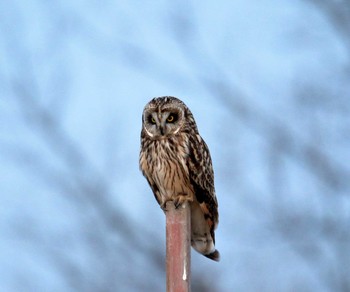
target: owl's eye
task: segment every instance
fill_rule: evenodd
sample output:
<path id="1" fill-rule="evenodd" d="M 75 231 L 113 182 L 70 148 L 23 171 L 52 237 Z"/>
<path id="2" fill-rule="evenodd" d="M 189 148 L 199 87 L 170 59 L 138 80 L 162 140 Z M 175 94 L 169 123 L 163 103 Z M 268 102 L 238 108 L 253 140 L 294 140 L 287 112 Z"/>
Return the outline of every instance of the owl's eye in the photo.
<path id="1" fill-rule="evenodd" d="M 176 121 L 177 119 L 177 115 L 175 114 L 170 114 L 167 119 L 168 124 L 169 123 L 172 123 Z"/>
<path id="2" fill-rule="evenodd" d="M 156 124 L 156 121 L 154 117 L 151 116 L 153 115 L 149 115 L 148 119 L 150 123 L 155 124 Z"/>

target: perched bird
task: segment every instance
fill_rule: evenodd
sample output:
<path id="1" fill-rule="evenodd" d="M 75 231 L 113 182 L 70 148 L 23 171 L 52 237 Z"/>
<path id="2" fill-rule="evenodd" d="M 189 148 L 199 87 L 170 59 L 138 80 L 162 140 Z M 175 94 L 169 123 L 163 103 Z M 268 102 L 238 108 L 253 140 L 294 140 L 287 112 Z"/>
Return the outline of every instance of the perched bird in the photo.
<path id="1" fill-rule="evenodd" d="M 139 162 L 141 171 L 146 178 L 160 207 L 165 211 L 167 201 L 172 200 L 176 207 L 189 200 L 191 208 L 191 244 L 196 251 L 213 260 L 219 261 L 220 255 L 215 248 L 215 230 L 218 224 L 218 205 L 214 185 L 214 177 L 211 158 L 207 145 L 199 134 L 193 115 L 187 106 L 177 98 L 169 96 L 153 98 L 145 107 L 142 116 L 141 145 L 140 158 Z"/>

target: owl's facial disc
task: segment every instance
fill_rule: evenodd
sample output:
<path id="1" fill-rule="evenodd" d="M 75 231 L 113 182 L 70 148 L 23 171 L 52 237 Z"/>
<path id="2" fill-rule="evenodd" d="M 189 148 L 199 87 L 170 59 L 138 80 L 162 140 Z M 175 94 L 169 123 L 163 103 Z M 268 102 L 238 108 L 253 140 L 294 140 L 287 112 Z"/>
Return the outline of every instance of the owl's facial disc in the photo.
<path id="1" fill-rule="evenodd" d="M 146 125 L 145 129 L 149 136 L 154 137 L 164 137 L 168 136 L 172 134 L 176 134 L 179 130 L 178 119 L 179 121 L 179 116 L 178 112 L 171 110 L 166 110 L 160 111 L 152 111 L 147 113 L 145 117 L 145 121 Z"/>

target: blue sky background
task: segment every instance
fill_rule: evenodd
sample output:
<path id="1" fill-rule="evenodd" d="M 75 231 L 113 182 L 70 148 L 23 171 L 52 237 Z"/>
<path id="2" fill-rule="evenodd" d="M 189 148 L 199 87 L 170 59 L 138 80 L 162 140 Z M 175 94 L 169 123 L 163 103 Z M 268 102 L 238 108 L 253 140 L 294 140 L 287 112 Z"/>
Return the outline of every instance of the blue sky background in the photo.
<path id="1" fill-rule="evenodd" d="M 199 130 L 209 146 L 213 160 L 220 217 L 216 240 L 222 259 L 218 264 L 192 252 L 192 291 L 349 291 L 350 233 L 349 103 L 350 51 L 350 7 L 346 1 L 176 1 L 1 1 L 0 9 L 0 291 L 165 291 L 165 219 L 138 167 L 142 107 L 154 96 L 175 95 L 187 104 L 195 116 Z"/>

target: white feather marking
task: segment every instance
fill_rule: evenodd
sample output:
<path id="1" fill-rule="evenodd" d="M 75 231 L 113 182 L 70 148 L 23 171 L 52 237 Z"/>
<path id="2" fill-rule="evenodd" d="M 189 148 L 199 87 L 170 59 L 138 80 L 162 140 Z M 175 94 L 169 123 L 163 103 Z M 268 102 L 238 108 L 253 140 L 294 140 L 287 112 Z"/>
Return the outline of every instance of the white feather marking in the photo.
<path id="1" fill-rule="evenodd" d="M 151 137 L 155 136 L 151 133 L 144 127 L 144 129 L 150 137 Z"/>
<path id="2" fill-rule="evenodd" d="M 180 126 L 178 129 L 174 131 L 174 134 L 177 134 L 179 132 L 180 128 Z"/>

